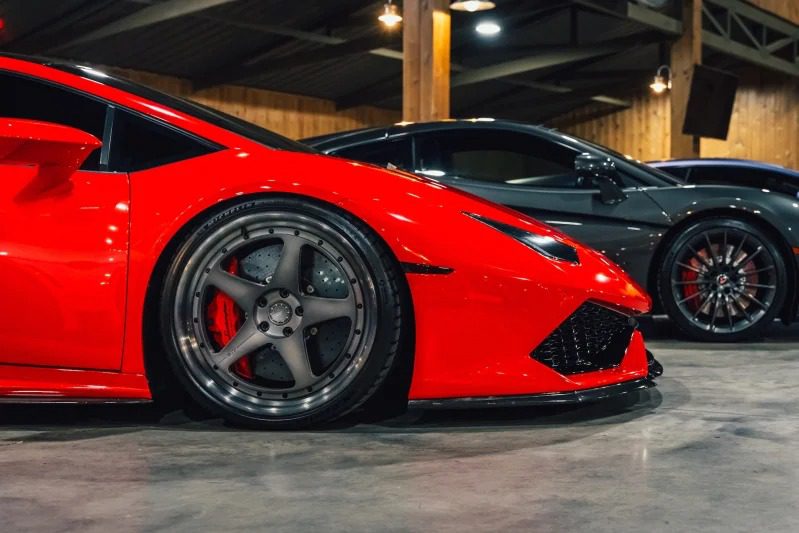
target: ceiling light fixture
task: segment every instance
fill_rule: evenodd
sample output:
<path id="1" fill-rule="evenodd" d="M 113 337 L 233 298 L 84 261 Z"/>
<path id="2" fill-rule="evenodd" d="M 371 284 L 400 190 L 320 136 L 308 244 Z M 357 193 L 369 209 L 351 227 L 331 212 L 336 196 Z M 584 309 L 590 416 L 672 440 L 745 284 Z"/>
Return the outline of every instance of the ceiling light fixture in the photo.
<path id="1" fill-rule="evenodd" d="M 500 25 L 495 22 L 491 21 L 482 21 L 475 26 L 475 31 L 479 34 L 485 36 L 494 36 L 500 33 L 502 29 Z"/>
<path id="2" fill-rule="evenodd" d="M 450 9 L 457 11 L 476 12 L 494 9 L 496 6 L 494 2 L 485 0 L 460 0 L 451 2 Z"/>
<path id="3" fill-rule="evenodd" d="M 378 16 L 378 20 L 385 26 L 389 28 L 393 28 L 399 24 L 403 19 L 400 13 L 397 5 L 393 4 L 391 0 L 388 0 L 385 4 L 382 13 Z"/>
<path id="4" fill-rule="evenodd" d="M 658 68 L 652 83 L 649 86 L 655 94 L 661 94 L 667 90 L 672 90 L 672 74 L 670 68 L 666 65 L 662 65 Z"/>

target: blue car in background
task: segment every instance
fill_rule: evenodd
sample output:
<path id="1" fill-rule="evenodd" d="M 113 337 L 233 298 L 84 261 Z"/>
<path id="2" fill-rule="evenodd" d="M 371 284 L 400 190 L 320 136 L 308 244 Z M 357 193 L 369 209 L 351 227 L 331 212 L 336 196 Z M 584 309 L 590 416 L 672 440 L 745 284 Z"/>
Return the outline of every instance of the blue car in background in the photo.
<path id="1" fill-rule="evenodd" d="M 799 171 L 777 165 L 755 161 L 735 159 L 682 159 L 650 162 L 649 164 L 678 178 L 688 184 L 749 186 L 788 194 L 799 198 Z"/>

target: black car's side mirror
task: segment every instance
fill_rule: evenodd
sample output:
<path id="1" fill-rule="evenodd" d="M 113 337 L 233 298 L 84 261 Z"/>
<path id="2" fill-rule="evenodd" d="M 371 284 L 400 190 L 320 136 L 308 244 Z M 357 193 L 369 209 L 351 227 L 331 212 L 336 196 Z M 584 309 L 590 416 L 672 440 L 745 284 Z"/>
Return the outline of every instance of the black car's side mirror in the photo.
<path id="1" fill-rule="evenodd" d="M 614 163 L 611 159 L 586 153 L 582 153 L 575 158 L 575 168 L 577 176 L 577 183 L 579 187 L 588 188 L 598 188 L 600 201 L 605 204 L 612 205 L 617 204 L 627 199 L 627 196 L 618 182 L 619 177 Z"/>

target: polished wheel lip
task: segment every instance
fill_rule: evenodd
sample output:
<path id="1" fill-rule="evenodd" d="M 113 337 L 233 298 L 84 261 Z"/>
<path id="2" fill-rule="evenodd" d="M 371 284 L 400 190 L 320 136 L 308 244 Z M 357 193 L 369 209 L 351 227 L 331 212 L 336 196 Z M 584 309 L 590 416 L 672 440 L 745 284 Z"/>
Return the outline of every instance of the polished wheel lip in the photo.
<path id="1" fill-rule="evenodd" d="M 723 334 L 733 334 L 743 332 L 758 324 L 768 312 L 775 301 L 777 288 L 776 262 L 769 249 L 760 237 L 742 228 L 716 227 L 700 231 L 684 244 L 672 264 L 669 280 L 672 297 L 679 311 L 692 325 L 710 333 Z M 686 296 L 685 286 L 696 286 L 698 290 Z M 747 280 L 752 275 L 758 275 L 758 282 L 752 283 Z M 697 278 L 685 281 L 683 275 L 689 273 Z M 765 284 L 760 282 L 760 275 L 766 278 Z M 754 268 L 747 269 L 751 263 Z"/>
<path id="2" fill-rule="evenodd" d="M 173 313 L 175 338 L 181 360 L 189 376 L 203 393 L 214 401 L 233 407 L 247 415 L 289 418 L 302 415 L 331 401 L 358 376 L 367 360 L 374 342 L 377 329 L 377 294 L 374 279 L 366 262 L 344 234 L 320 219 L 290 210 L 280 210 L 247 215 L 230 221 L 209 234 L 193 252 L 178 283 Z M 338 360 L 312 385 L 287 389 L 272 389 L 247 382 L 232 372 L 214 368 L 212 342 L 205 327 L 203 304 L 209 284 L 208 276 L 229 257 L 261 240 L 266 241 L 283 240 L 284 235 L 300 239 L 337 263 L 347 277 L 356 282 L 350 284 L 348 292 L 356 313 L 350 325 L 350 335 Z M 302 330 L 286 335 L 270 327 L 267 331 L 258 331 L 257 335 L 266 335 L 279 339 L 303 334 Z M 262 288 L 264 294 L 282 289 L 265 284 Z M 297 286 L 296 298 L 317 298 L 302 294 Z M 260 308 L 253 297 L 253 314 Z M 252 316 L 247 316 L 244 323 L 255 322 Z M 294 312 L 292 319 L 303 319 Z M 240 301 L 246 301 L 246 295 L 236 303 L 241 307 Z"/>

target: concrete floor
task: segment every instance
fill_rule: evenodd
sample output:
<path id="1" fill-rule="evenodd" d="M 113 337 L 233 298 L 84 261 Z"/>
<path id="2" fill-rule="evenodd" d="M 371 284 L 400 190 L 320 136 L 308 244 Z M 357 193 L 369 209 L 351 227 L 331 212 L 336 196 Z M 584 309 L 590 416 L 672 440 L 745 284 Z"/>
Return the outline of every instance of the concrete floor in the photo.
<path id="1" fill-rule="evenodd" d="M 394 420 L 346 425 L 324 431 L 297 433 L 261 433 L 227 428 L 215 420 L 191 420 L 177 412 L 159 420 L 147 407 L 84 408 L 0 407 L 0 531 L 249 531 L 253 530 L 442 531 L 510 530 L 571 531 L 799 530 L 799 328 L 775 327 L 768 343 L 708 346 L 672 340 L 655 331 L 652 349 L 667 369 L 658 386 L 635 399 L 580 408 L 456 413 L 410 413 Z"/>

